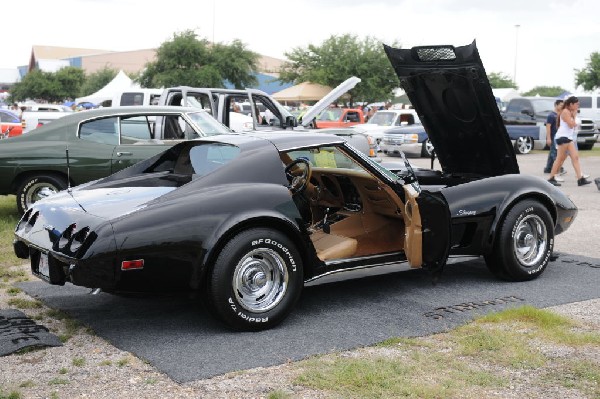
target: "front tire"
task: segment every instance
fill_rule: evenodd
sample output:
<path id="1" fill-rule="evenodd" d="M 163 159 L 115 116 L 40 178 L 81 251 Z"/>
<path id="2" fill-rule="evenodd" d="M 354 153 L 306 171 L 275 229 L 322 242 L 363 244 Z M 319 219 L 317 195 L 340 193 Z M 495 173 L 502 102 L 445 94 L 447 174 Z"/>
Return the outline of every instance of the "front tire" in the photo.
<path id="1" fill-rule="evenodd" d="M 35 175 L 27 177 L 19 186 L 17 190 L 17 206 L 19 213 L 23 214 L 33 203 L 41 199 L 58 192 L 67 188 L 67 183 L 65 178 L 57 175 L 45 175 Z"/>
<path id="2" fill-rule="evenodd" d="M 272 328 L 283 320 L 291 311 L 299 297 L 303 286 L 303 269 L 300 255 L 291 240 L 280 232 L 264 228 L 257 228 L 241 232 L 227 243 L 218 256 L 208 282 L 207 295 L 207 305 L 211 313 L 233 329 L 245 331 L 257 331 Z"/>
<path id="3" fill-rule="evenodd" d="M 434 149 L 433 145 L 429 139 L 427 139 L 423 142 L 421 152 L 421 157 L 426 157 L 430 158 L 432 153 Z"/>
<path id="4" fill-rule="evenodd" d="M 524 281 L 531 280 L 542 274 L 549 262 L 553 251 L 554 237 L 553 221 L 549 212 L 542 204 L 534 200 L 526 200 L 517 203 L 508 213 L 500 225 L 495 241 L 493 253 L 484 257 L 488 267 L 493 274 L 502 279 L 512 281 Z"/>

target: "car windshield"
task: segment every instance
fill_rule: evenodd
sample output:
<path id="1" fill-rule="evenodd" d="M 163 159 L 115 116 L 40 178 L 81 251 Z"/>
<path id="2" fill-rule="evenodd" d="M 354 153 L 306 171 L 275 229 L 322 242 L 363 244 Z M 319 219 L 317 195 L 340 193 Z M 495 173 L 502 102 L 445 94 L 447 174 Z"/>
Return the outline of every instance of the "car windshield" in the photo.
<path id="1" fill-rule="evenodd" d="M 338 108 L 331 108 L 323 111 L 318 115 L 317 120 L 322 121 L 335 121 L 339 120 L 342 113 L 342 110 Z"/>
<path id="2" fill-rule="evenodd" d="M 554 99 L 534 99 L 536 100 L 532 100 L 532 103 L 534 108 L 534 112 L 537 113 L 548 113 L 553 111 L 554 109 Z"/>
<path id="3" fill-rule="evenodd" d="M 230 129 L 220 123 L 210 115 L 207 112 L 202 111 L 198 112 L 188 112 L 187 115 L 205 136 L 210 136 L 222 134 L 228 134 L 232 132 Z"/>
<path id="4" fill-rule="evenodd" d="M 378 111 L 371 117 L 367 123 L 370 124 L 375 124 L 381 126 L 391 126 L 394 120 L 396 114 L 394 112 Z"/>

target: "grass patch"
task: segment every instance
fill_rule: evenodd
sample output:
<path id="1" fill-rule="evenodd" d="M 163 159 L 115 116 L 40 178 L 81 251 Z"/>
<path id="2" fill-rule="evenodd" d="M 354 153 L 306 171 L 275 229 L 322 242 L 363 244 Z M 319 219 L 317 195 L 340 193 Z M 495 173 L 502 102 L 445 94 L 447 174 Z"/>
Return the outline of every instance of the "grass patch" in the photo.
<path id="1" fill-rule="evenodd" d="M 409 354 L 409 359 L 394 357 L 371 356 L 369 357 L 351 358 L 335 356 L 320 357 L 301 362 L 302 373 L 295 379 L 296 383 L 316 389 L 331 391 L 342 397 L 377 398 L 402 397 L 428 398 L 459 397 L 469 388 L 491 388 L 507 386 L 509 382 L 484 370 L 473 368 L 467 363 L 457 359 L 451 353 L 439 353 L 431 351 L 411 350 Z"/>
<path id="2" fill-rule="evenodd" d="M 14 236 L 14 230 L 20 217 L 17 210 L 16 203 L 16 197 L 13 195 L 8 195 L 6 196 L 0 196 L 0 277 L 2 274 L 2 269 L 7 266 L 12 266 L 16 264 L 23 263 L 22 259 L 17 258 L 14 254 L 12 247 L 12 243 Z"/>
<path id="3" fill-rule="evenodd" d="M 600 365 L 580 359 L 549 360 L 537 347 L 540 341 L 561 345 L 600 345 L 599 334 L 577 331 L 577 324 L 567 318 L 546 310 L 523 306 L 488 315 L 446 333 L 424 338 L 393 338 L 378 344 L 376 348 L 390 347 L 398 351 L 391 354 L 375 350 L 369 354 L 357 356 L 327 355 L 306 360 L 297 364 L 301 372 L 294 382 L 307 387 L 332 393 L 334 397 L 365 398 L 411 397 L 418 398 L 465 397 L 485 396 L 485 392 L 503 390 L 515 382 L 511 380 L 511 370 L 540 370 L 528 384 L 544 387 L 562 386 L 578 390 L 592 397 L 600 397 Z"/>
<path id="4" fill-rule="evenodd" d="M 35 386 L 35 384 L 32 380 L 29 380 L 25 381 L 20 384 L 19 383 L 19 387 L 24 388 L 31 388 Z"/>
<path id="5" fill-rule="evenodd" d="M 22 290 L 16 287 L 9 287 L 6 291 L 10 296 L 14 296 L 22 292 Z"/>
<path id="6" fill-rule="evenodd" d="M 273 391 L 268 394 L 267 399 L 289 399 L 293 397 L 290 394 L 280 390 L 276 390 L 274 391 Z"/>
<path id="7" fill-rule="evenodd" d="M 22 398 L 21 394 L 17 391 L 5 392 L 0 386 L 0 399 L 20 399 Z"/>
<path id="8" fill-rule="evenodd" d="M 117 364 L 119 367 L 123 367 L 127 365 L 130 361 L 129 358 L 121 358 L 117 363 Z"/>
<path id="9" fill-rule="evenodd" d="M 68 369 L 63 367 L 63 369 L 62 367 L 59 371 L 59 374 L 63 374 L 63 375 L 68 373 Z"/>
<path id="10" fill-rule="evenodd" d="M 72 363 L 74 366 L 81 367 L 85 365 L 85 363 L 86 363 L 84 358 L 74 358 L 72 361 Z"/>
<path id="11" fill-rule="evenodd" d="M 42 303 L 40 301 L 21 298 L 12 298 L 7 301 L 9 306 L 13 306 L 19 309 L 38 309 L 42 307 Z"/>
<path id="12" fill-rule="evenodd" d="M 555 343 L 573 346 L 590 345 L 600 345 L 600 333 L 594 332 L 580 332 L 572 330 L 578 326 L 572 321 L 565 317 L 549 311 L 541 309 L 537 309 L 531 306 L 523 306 L 488 315 L 478 319 L 478 323 L 516 323 L 522 328 L 531 329 L 538 337 Z"/>
<path id="13" fill-rule="evenodd" d="M 47 383 L 50 385 L 65 385 L 69 384 L 69 381 L 66 379 L 57 378 L 53 378 Z"/>

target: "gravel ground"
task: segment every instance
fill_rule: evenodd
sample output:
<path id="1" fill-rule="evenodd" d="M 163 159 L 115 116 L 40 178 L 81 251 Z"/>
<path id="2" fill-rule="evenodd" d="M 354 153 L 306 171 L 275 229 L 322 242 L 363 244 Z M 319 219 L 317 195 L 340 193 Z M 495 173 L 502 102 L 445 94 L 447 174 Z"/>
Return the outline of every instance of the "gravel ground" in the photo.
<path id="1" fill-rule="evenodd" d="M 276 393 L 302 398 L 322 398 L 333 397 L 324 392 L 314 391 L 293 383 L 295 377 L 300 371 L 294 362 L 273 367 L 248 370 L 184 384 L 176 383 L 144 361 L 114 347 L 82 326 L 76 326 L 49 313 L 49 308 L 42 307 L 22 310 L 58 335 L 71 335 L 62 347 L 46 348 L 0 358 L 0 393 L 0 398 L 12 391 L 20 392 L 22 398 L 137 398 L 265 398 Z M 572 168 L 567 167 L 568 173 L 562 189 L 573 198 L 580 210 L 574 225 L 566 232 L 557 237 L 555 247 L 556 251 L 600 258 L 600 247 L 597 242 L 600 213 L 599 190 L 593 185 L 576 187 Z M 515 398 L 581 398 L 582 392 L 557 386 L 538 386 L 529 383 L 527 375 L 512 375 L 515 381 L 514 385 L 501 392 L 485 392 L 476 397 Z M 557 306 L 549 309 L 579 321 L 584 329 L 592 331 L 600 330 L 600 298 L 588 301 Z M 544 344 L 539 348 L 546 354 L 559 358 L 567 356 L 588 359 L 600 365 L 600 354 L 597 350 L 585 353 L 569 348 Z M 522 173 L 544 176 L 541 172 L 546 157 L 546 153 L 518 156 Z M 0 289 L 0 308 L 11 308 L 8 303 L 13 298 L 32 299 L 22 292 L 9 294 L 6 287 Z M 584 171 L 600 176 L 600 157 L 581 158 Z M 340 354 L 340 356 L 369 356 L 374 353 L 383 354 L 390 349 L 380 348 L 362 348 Z M 428 160 L 411 159 L 418 166 L 428 166 Z M 27 271 L 27 265 L 13 267 Z M 466 393 L 464 397 L 473 397 Z"/>

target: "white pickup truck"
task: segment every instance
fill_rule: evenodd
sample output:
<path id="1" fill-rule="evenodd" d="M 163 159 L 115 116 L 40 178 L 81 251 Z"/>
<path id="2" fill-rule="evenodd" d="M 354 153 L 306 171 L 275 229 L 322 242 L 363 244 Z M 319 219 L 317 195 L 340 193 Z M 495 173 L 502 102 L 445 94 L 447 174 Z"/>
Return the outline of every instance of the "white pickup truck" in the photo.
<path id="1" fill-rule="evenodd" d="M 296 118 L 282 105 L 270 95 L 260 90 L 251 89 L 196 88 L 185 86 L 174 87 L 164 89 L 159 101 L 159 105 L 176 105 L 196 107 L 204 109 L 211 113 L 217 120 L 237 132 L 250 131 L 303 130 L 307 131 L 312 121 L 323 109 L 357 84 L 361 79 L 352 77 L 333 90 L 318 103 L 314 105 L 308 113 L 304 115 L 302 125 L 298 125 Z M 379 162 L 376 152 L 376 142 L 364 129 L 340 128 L 331 129 L 309 129 L 313 132 L 336 135 L 342 137 L 357 149 Z M 234 113 L 235 106 L 240 104 L 250 104 L 249 109 Z"/>
<path id="2" fill-rule="evenodd" d="M 38 127 L 51 122 L 70 113 L 75 112 L 69 107 L 55 104 L 31 103 L 25 103 L 19 106 L 25 108 L 22 115 L 22 119 L 24 122 L 24 128 L 23 133 L 26 133 Z"/>

